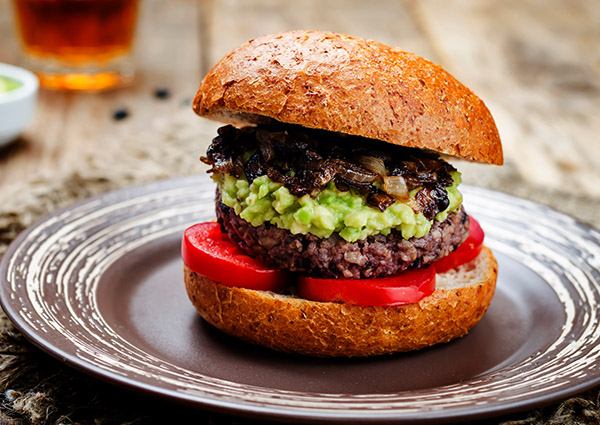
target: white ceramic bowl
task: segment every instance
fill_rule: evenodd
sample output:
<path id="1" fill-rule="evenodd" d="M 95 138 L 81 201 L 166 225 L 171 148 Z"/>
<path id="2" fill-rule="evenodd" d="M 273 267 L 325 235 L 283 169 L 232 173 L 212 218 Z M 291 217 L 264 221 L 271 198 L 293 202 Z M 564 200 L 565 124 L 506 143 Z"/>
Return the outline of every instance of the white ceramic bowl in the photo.
<path id="1" fill-rule="evenodd" d="M 26 126 L 30 123 L 34 115 L 39 84 L 38 79 L 33 73 L 27 70 L 16 66 L 0 63 L 0 76 L 16 80 L 20 83 L 20 86 L 11 90 L 0 93 L 0 146 L 9 143 L 18 137 Z"/>

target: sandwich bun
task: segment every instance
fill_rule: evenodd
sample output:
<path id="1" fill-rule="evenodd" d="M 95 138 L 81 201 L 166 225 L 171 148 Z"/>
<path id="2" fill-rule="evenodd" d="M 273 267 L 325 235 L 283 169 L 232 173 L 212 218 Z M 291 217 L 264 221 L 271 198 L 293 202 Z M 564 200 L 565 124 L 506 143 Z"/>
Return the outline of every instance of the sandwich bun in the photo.
<path id="1" fill-rule="evenodd" d="M 503 161 L 501 142 L 493 118 L 482 100 L 441 67 L 416 55 L 376 42 L 335 33 L 315 31 L 293 31 L 261 37 L 250 41 L 235 49 L 214 66 L 205 77 L 194 99 L 193 110 L 201 116 L 240 126 L 275 121 L 380 140 L 396 145 L 423 149 L 479 162 L 501 165 Z"/>
<path id="2" fill-rule="evenodd" d="M 184 276 L 187 293 L 191 301 L 204 320 L 226 333 L 248 342 L 281 351 L 324 357 L 360 357 L 387 354 L 421 349 L 435 344 L 448 342 L 464 335 L 483 317 L 494 295 L 497 275 L 497 263 L 489 248 L 483 246 L 480 254 L 472 261 L 447 272 L 436 275 L 436 290 L 429 296 L 416 303 L 391 306 L 362 306 L 343 303 L 310 301 L 298 297 L 223 285 L 200 275 L 184 266 Z"/>

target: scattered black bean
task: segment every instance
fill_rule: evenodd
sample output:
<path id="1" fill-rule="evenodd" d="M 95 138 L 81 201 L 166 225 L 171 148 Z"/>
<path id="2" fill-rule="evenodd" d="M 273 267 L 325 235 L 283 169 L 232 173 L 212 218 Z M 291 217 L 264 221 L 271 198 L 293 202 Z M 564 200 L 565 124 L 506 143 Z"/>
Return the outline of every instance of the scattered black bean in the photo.
<path id="1" fill-rule="evenodd" d="M 129 115 L 129 113 L 127 109 L 125 108 L 118 108 L 120 109 L 116 109 L 113 114 L 113 119 L 119 121 L 124 119 L 128 117 Z"/>
<path id="2" fill-rule="evenodd" d="M 164 87 L 159 87 L 161 88 L 157 88 L 154 92 L 154 96 L 158 99 L 164 100 L 165 99 L 169 98 L 171 94 L 169 89 Z"/>

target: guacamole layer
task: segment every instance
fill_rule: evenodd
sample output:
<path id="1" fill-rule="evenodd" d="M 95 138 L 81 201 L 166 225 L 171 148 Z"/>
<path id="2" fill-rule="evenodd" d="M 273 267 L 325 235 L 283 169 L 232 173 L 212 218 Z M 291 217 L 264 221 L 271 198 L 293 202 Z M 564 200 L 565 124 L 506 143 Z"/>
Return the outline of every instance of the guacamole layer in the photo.
<path id="1" fill-rule="evenodd" d="M 331 181 L 317 196 L 312 197 L 308 195 L 297 197 L 291 194 L 283 184 L 271 181 L 266 175 L 258 177 L 250 184 L 244 177 L 236 178 L 227 174 L 215 173 L 212 177 L 217 183 L 224 204 L 234 209 L 236 214 L 254 226 L 268 223 L 289 231 L 294 234 L 305 234 L 310 233 L 321 238 L 326 238 L 337 232 L 347 242 L 354 242 L 376 234 L 388 235 L 393 229 L 401 232 L 403 238 L 422 237 L 428 233 L 433 222 L 426 219 L 422 212 L 416 213 L 410 205 L 420 189 L 410 191 L 410 199 L 406 202 L 397 201 L 383 211 L 368 205 L 364 197 L 353 191 L 339 191 Z M 461 181 L 461 174 L 454 170 L 451 174 L 454 183 L 446 189 L 449 201 L 449 208 L 437 214 L 434 220 L 444 221 L 450 213 L 458 209 L 462 202 L 462 196 L 457 188 Z"/>

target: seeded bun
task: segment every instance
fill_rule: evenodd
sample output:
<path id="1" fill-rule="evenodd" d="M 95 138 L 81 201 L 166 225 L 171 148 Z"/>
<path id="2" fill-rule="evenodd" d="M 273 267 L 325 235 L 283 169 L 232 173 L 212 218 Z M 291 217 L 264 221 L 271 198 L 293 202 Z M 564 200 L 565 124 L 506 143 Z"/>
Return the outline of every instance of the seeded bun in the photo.
<path id="1" fill-rule="evenodd" d="M 195 97 L 193 108 L 197 114 L 223 122 L 240 125 L 268 122 L 272 120 L 380 140 L 397 145 L 425 149 L 470 160 L 499 165 L 503 163 L 503 153 L 496 125 L 484 102 L 439 66 L 416 55 L 375 42 L 333 33 L 313 31 L 293 31 L 254 39 L 235 49 L 218 63 L 205 77 Z"/>
<path id="2" fill-rule="evenodd" d="M 466 334 L 483 316 L 493 297 L 497 274 L 497 262 L 488 248 L 484 247 L 480 255 L 473 261 L 448 272 L 437 275 L 437 288 L 435 292 L 417 303 L 394 306 L 359 306 L 342 303 L 309 301 L 301 298 L 222 285 L 198 274 L 185 267 L 184 271 L 186 287 L 190 299 L 202 317 L 208 322 L 224 332 L 249 342 L 277 350 L 315 356 L 357 357 L 379 355 L 414 350 L 449 341 Z"/>

